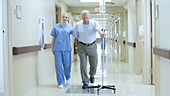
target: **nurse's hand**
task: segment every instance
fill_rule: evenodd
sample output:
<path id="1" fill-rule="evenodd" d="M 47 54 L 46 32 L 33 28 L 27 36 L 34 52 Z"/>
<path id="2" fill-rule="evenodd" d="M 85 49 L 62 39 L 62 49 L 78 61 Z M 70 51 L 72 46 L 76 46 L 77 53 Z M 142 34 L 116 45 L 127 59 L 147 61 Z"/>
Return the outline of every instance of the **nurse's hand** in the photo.
<path id="1" fill-rule="evenodd" d="M 52 53 L 54 54 L 54 50 L 55 49 L 51 48 Z"/>

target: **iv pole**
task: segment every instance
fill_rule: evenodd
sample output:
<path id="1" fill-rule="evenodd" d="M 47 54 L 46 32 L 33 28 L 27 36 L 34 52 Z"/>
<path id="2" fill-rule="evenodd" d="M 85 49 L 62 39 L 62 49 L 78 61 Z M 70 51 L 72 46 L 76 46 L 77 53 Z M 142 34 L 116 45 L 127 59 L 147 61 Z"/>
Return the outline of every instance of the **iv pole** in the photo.
<path id="1" fill-rule="evenodd" d="M 104 41 L 105 37 L 103 38 L 102 39 L 102 46 L 101 44 L 102 48 L 102 84 L 100 85 L 94 86 L 90 86 L 87 88 L 97 88 L 97 94 L 99 94 L 99 91 L 102 89 L 110 89 L 114 91 L 114 95 L 116 92 L 116 90 L 115 85 L 104 85 L 104 63 L 106 63 L 104 59 L 105 55 L 105 51 L 104 53 L 105 49 L 104 51 L 105 47 L 104 49 L 105 45 L 106 42 Z M 104 31 L 105 29 L 105 25 L 104 21 L 106 9 L 105 2 L 106 1 L 102 0 L 103 1 L 99 3 L 101 3 L 101 10 L 103 18 L 102 24 L 103 22 L 102 26 L 103 24 L 102 28 L 103 26 L 103 32 L 106 32 Z"/>

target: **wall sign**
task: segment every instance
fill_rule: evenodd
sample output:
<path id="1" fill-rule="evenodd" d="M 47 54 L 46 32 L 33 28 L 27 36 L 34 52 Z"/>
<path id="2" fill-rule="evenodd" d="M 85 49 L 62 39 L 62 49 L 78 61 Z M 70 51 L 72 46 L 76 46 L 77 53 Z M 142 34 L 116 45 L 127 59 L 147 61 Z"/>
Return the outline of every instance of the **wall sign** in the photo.
<path id="1" fill-rule="evenodd" d="M 21 19 L 22 17 L 21 6 L 16 5 L 16 17 L 17 19 Z"/>

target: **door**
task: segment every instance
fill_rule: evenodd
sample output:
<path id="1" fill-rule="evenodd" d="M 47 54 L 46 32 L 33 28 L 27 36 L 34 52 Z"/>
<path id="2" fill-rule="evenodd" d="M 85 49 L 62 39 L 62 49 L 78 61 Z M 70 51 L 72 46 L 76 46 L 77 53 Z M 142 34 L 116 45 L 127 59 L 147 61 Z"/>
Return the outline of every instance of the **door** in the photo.
<path id="1" fill-rule="evenodd" d="M 146 0 L 136 0 L 136 5 L 137 13 L 136 11 L 137 15 L 136 13 L 137 18 L 136 22 L 137 28 L 136 30 L 137 32 L 136 36 L 137 40 L 137 46 L 138 58 L 138 62 L 136 68 L 137 69 L 136 72 L 137 73 L 139 74 L 142 73 L 143 80 L 145 84 L 151 84 L 152 79 L 151 76 L 152 72 L 151 71 L 151 66 L 152 68 L 151 63 L 151 20 L 150 1 Z"/>
<path id="2" fill-rule="evenodd" d="M 154 14 L 155 14 L 154 10 L 155 10 L 154 6 L 154 2 L 150 2 L 151 12 L 151 55 L 152 53 L 151 58 L 151 73 L 152 71 L 151 78 L 151 84 L 154 85 L 155 83 L 155 81 L 156 77 L 154 76 L 156 76 L 155 71 L 156 70 L 155 67 L 155 56 L 153 54 L 153 49 L 152 49 L 155 45 L 155 39 L 156 41 L 155 34 L 155 21 Z"/>
<path id="3" fill-rule="evenodd" d="M 56 6 L 56 23 L 62 22 L 61 21 L 61 8 L 58 6 Z"/>

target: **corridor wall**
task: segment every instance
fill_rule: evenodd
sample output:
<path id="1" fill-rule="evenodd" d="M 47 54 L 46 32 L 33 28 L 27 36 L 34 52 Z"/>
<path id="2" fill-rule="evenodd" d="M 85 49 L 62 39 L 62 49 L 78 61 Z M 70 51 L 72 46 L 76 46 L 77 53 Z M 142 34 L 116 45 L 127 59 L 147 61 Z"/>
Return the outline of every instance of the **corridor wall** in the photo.
<path id="1" fill-rule="evenodd" d="M 43 18 L 45 23 L 44 31 L 45 33 L 45 43 L 50 44 L 51 42 L 51 38 L 50 34 L 51 30 L 55 23 L 55 9 L 56 3 L 62 6 L 62 12 L 67 11 L 67 7 L 64 2 L 57 3 L 57 1 L 55 0 L 26 0 L 28 1 L 22 0 L 9 0 L 8 4 L 8 8 L 9 18 L 8 17 L 9 23 L 9 34 L 10 38 L 9 45 L 11 48 L 8 49 L 12 49 L 12 47 L 21 47 L 26 46 L 39 45 L 39 18 Z M 10 88 L 11 92 L 11 96 L 20 96 L 32 90 L 32 89 L 37 87 L 43 85 L 46 80 L 49 76 L 53 75 L 55 71 L 54 64 L 53 54 L 52 54 L 50 49 L 45 49 L 47 50 L 44 50 L 27 53 L 16 55 L 12 55 L 10 59 L 10 78 L 11 84 Z"/>

